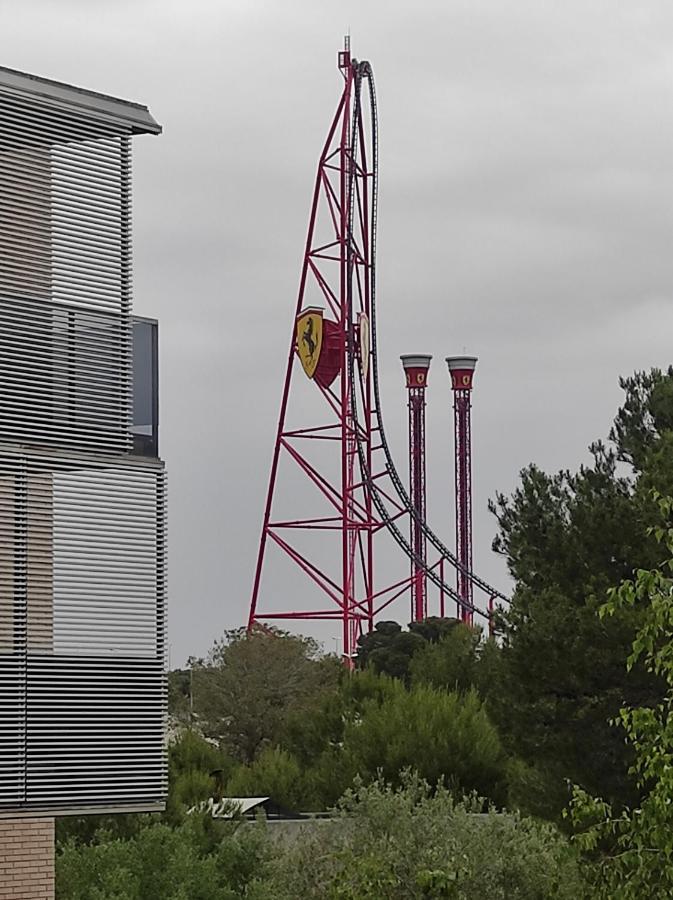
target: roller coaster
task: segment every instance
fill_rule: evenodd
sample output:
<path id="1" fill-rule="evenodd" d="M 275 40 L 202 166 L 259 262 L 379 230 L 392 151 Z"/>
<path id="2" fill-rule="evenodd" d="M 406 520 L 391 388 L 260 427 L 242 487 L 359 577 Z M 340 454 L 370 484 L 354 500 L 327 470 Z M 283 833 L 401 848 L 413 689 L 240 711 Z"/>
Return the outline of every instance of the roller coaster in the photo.
<path id="1" fill-rule="evenodd" d="M 277 431 L 253 585 L 248 626 L 284 619 L 340 620 L 343 656 L 348 663 L 356 651 L 358 638 L 391 605 L 409 593 L 416 570 L 439 590 L 439 612 L 443 616 L 447 597 L 465 617 L 485 620 L 490 627 L 495 604 L 508 601 L 505 595 L 463 566 L 414 506 L 394 462 L 383 419 L 380 386 L 377 317 L 376 245 L 378 204 L 378 119 L 373 71 L 369 62 L 352 59 L 348 39 L 338 61 L 344 85 L 318 164 Z M 278 598 L 262 604 L 263 571 L 270 542 L 304 574 L 327 604 L 307 609 L 278 609 Z M 295 464 L 301 478 L 311 483 L 329 515 L 305 514 L 282 518 L 274 517 L 280 463 L 283 456 Z M 385 533 L 412 568 L 412 575 L 374 586 L 374 561 L 379 539 Z M 323 399 L 326 418 L 312 415 L 300 400 L 300 426 L 288 426 L 288 411 L 294 396 L 293 375 L 300 365 Z M 470 585 L 469 599 L 449 582 L 448 574 L 460 573 L 459 583 Z M 406 535 L 413 527 L 423 536 L 423 552 Z M 300 534 L 321 533 L 320 547 L 313 540 L 302 546 Z M 329 534 L 337 539 L 332 551 L 319 553 Z"/>

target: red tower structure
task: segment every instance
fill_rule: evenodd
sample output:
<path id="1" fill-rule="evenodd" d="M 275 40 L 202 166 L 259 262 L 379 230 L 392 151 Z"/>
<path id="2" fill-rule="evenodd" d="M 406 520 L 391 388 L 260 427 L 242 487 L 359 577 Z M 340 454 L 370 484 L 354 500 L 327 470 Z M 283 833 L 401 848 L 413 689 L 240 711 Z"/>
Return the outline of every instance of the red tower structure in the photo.
<path id="1" fill-rule="evenodd" d="M 412 551 L 411 568 L 411 621 L 419 621 L 427 617 L 427 569 L 426 538 L 423 528 L 426 518 L 425 392 L 431 355 L 401 355 L 408 393 L 409 427 L 409 480 L 411 505 L 416 515 L 411 517 L 410 526 L 410 542 Z"/>
<path id="2" fill-rule="evenodd" d="M 413 502 L 395 466 L 383 423 L 378 368 L 376 253 L 378 150 L 376 99 L 371 64 L 351 58 L 348 39 L 337 61 L 344 85 L 318 163 L 294 318 L 252 591 L 248 629 L 274 620 L 326 620 L 340 623 L 344 661 L 351 666 L 361 632 L 372 628 L 376 617 L 412 589 L 412 619 L 422 618 L 427 610 L 427 583 L 439 587 L 442 609 L 445 596 L 453 598 L 465 611 L 488 617 L 444 580 L 445 565 L 460 569 L 471 599 L 473 585 L 493 598 L 507 599 L 463 565 L 425 522 L 425 482 L 424 453 L 411 473 Z M 397 545 L 397 555 L 387 553 L 384 585 L 374 584 L 374 551 L 380 535 Z M 270 550 L 302 576 L 296 590 L 266 570 Z M 437 559 L 430 564 L 426 559 L 426 543 Z M 399 552 L 412 566 L 399 566 Z M 410 521 L 411 542 L 407 537 L 405 518 Z M 415 436 L 423 438 L 422 417 Z"/>
<path id="3" fill-rule="evenodd" d="M 371 199 L 375 190 L 375 116 L 372 73 L 368 63 L 352 60 L 348 38 L 337 64 L 345 82 L 318 164 L 279 419 L 253 587 L 249 626 L 271 619 L 336 619 L 341 621 L 343 656 L 350 660 L 363 625 L 372 627 L 373 561 L 373 535 L 380 522 L 373 518 L 371 495 L 358 471 L 358 457 L 371 462 L 371 430 L 370 311 L 373 262 Z M 306 610 L 259 611 L 258 602 L 264 560 L 270 540 L 311 579 L 328 603 Z M 297 518 L 271 519 L 281 456 L 290 458 L 317 491 L 316 513 Z M 288 425 L 288 409 L 296 358 L 326 403 L 314 422 L 298 428 Z M 300 532 L 321 531 L 324 542 L 332 537 L 330 557 L 339 560 L 339 566 L 325 566 L 319 553 L 308 554 L 300 545 Z M 325 451 L 317 458 L 310 453 L 318 443 Z M 368 79 L 370 91 L 362 98 L 361 85 Z M 368 100 L 370 121 L 363 114 L 364 102 Z M 355 420 L 355 404 L 359 410 L 359 421 Z"/>
<path id="4" fill-rule="evenodd" d="M 466 623 L 472 625 L 474 608 L 472 570 L 472 475 L 471 452 L 471 397 L 474 373 L 477 361 L 477 357 L 455 356 L 446 359 L 451 377 L 454 400 L 455 473 L 456 539 L 456 555 L 459 565 L 457 569 L 458 613 L 460 619 Z"/>

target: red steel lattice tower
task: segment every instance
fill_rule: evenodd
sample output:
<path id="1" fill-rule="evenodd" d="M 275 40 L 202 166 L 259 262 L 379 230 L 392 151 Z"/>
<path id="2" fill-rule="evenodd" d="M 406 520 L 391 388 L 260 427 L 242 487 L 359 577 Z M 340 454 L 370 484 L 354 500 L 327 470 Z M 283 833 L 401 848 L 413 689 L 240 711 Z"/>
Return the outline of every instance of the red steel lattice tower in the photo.
<path id="1" fill-rule="evenodd" d="M 425 441 L 425 392 L 431 355 L 401 355 L 403 367 L 405 371 L 408 394 L 409 424 L 409 479 L 411 504 L 416 513 L 415 517 L 411 516 L 410 529 L 410 542 L 412 550 L 411 571 L 411 621 L 420 621 L 427 617 L 426 537 L 422 526 L 426 519 L 426 464 Z"/>
<path id="2" fill-rule="evenodd" d="M 425 516 L 424 392 L 410 389 L 411 491 L 407 490 L 395 466 L 383 422 L 378 361 L 376 251 L 378 176 L 378 126 L 373 72 L 369 62 L 352 59 L 348 40 L 338 59 L 343 87 L 318 163 L 273 454 L 247 627 L 263 626 L 270 620 L 326 620 L 340 625 L 344 662 L 352 667 L 360 635 L 383 613 L 391 615 L 391 605 L 412 595 L 412 620 L 427 615 L 427 588 L 431 583 L 439 589 L 441 610 L 446 596 L 454 599 L 469 622 L 473 615 L 490 616 L 471 603 L 475 586 L 493 600 L 506 598 L 471 571 L 470 505 L 463 511 L 460 561 L 428 526 Z M 469 392 L 466 423 L 460 445 L 467 450 L 467 466 L 460 471 L 469 499 Z M 374 584 L 374 553 L 385 540 L 386 552 Z M 459 591 L 444 579 L 445 566 L 459 569 Z M 426 378 L 430 357 L 418 357 L 415 375 Z M 426 545 L 434 560 L 426 559 Z"/>
<path id="3" fill-rule="evenodd" d="M 457 569 L 458 613 L 459 618 L 466 623 L 472 625 L 473 621 L 473 582 L 470 576 L 472 569 L 472 478 L 471 451 L 471 397 L 474 372 L 477 361 L 477 357 L 455 356 L 446 359 L 450 373 L 454 398 L 455 475 L 456 537 L 456 555 L 459 565 Z"/>
<path id="4" fill-rule="evenodd" d="M 375 188 L 375 109 L 373 105 L 373 79 L 369 63 L 352 60 L 348 41 L 339 55 L 339 68 L 345 83 L 318 164 L 280 412 L 255 573 L 248 627 L 275 619 L 332 620 L 341 622 L 343 657 L 350 665 L 360 633 L 373 627 L 373 537 L 381 522 L 373 516 L 371 494 L 357 464 L 360 459 L 371 467 L 372 378 L 370 360 L 371 287 L 373 275 L 372 200 Z M 308 609 L 271 609 L 259 607 L 260 586 L 268 546 L 273 545 L 308 577 L 321 601 Z M 284 459 L 299 468 L 299 477 L 310 483 L 317 502 L 313 514 L 275 517 L 274 498 L 278 485 L 279 465 Z M 323 412 L 310 423 L 304 415 L 301 427 L 289 424 L 289 407 L 298 362 L 323 399 Z M 329 564 L 317 553 L 308 533 L 320 533 L 323 547 L 331 546 Z M 310 454 L 319 444 L 324 452 Z"/>

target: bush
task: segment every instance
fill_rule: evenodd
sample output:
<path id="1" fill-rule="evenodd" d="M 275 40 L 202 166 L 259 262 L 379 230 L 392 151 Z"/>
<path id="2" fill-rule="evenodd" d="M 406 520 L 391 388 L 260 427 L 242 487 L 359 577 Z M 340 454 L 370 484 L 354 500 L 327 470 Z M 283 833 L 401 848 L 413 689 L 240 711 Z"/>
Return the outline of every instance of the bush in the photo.
<path id="1" fill-rule="evenodd" d="M 475 685 L 481 634 L 479 628 L 472 628 L 462 623 L 458 623 L 437 642 L 429 643 L 415 653 L 410 662 L 409 669 L 412 685 L 426 685 L 450 691 L 465 691 Z"/>
<path id="2" fill-rule="evenodd" d="M 271 865 L 268 876 L 250 885 L 246 896 L 258 900 L 413 900 L 417 898 L 458 898 L 462 900 L 578 900 L 586 894 L 574 851 L 554 828 L 514 814 L 474 814 L 485 802 L 477 796 L 456 802 L 444 786 L 434 790 L 416 776 L 406 774 L 401 787 L 394 788 L 379 781 L 367 787 L 360 786 L 346 794 L 335 822 L 318 823 Z"/>
<path id="3" fill-rule="evenodd" d="M 205 816 L 190 816 L 184 824 L 174 830 L 165 824 L 153 823 L 140 830 L 134 838 L 126 840 L 112 839 L 89 845 L 80 845 L 70 842 L 59 848 L 56 860 L 56 880 L 58 900 L 234 900 L 242 895 L 248 883 L 263 872 L 266 856 L 265 841 L 258 827 L 239 827 L 237 823 L 217 821 Z"/>
<path id="4" fill-rule="evenodd" d="M 389 782 L 398 783 L 401 773 L 411 766 L 432 785 L 444 780 L 460 793 L 475 790 L 496 801 L 504 800 L 506 759 L 496 730 L 491 723 L 477 694 L 472 690 L 464 696 L 421 686 L 407 692 L 401 683 L 395 682 L 395 691 L 380 703 L 370 701 L 363 705 L 360 719 L 354 719 L 346 727 L 343 740 L 344 765 L 349 778 L 344 788 L 358 775 L 365 781 L 372 781 L 380 773 Z"/>
<path id="5" fill-rule="evenodd" d="M 306 795 L 306 778 L 296 759 L 286 751 L 274 748 L 265 750 L 250 766 L 240 766 L 235 770 L 226 787 L 226 795 L 230 797 L 261 796 L 269 796 L 281 805 L 293 811 L 299 810 L 311 805 L 311 801 Z"/>
<path id="6" fill-rule="evenodd" d="M 168 747 L 169 790 L 164 819 L 171 824 L 178 824 L 183 821 L 187 811 L 198 803 L 221 793 L 222 789 L 234 766 L 233 762 L 228 755 L 193 731 L 185 730 Z"/>

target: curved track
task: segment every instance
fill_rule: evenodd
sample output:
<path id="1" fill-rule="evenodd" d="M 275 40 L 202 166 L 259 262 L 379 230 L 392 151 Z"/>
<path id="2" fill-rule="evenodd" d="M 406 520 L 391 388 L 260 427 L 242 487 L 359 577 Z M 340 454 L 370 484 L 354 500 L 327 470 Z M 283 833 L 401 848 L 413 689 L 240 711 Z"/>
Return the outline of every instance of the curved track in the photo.
<path id="1" fill-rule="evenodd" d="M 372 67 L 367 61 L 358 62 L 354 60 L 355 74 L 351 144 L 350 205 L 348 217 L 349 247 L 348 282 L 348 342 L 347 355 L 351 384 L 361 383 L 362 379 L 357 377 L 359 356 L 352 311 L 354 261 L 355 255 L 352 240 L 354 220 L 355 194 L 354 173 L 358 156 L 358 142 L 361 138 L 362 94 L 362 81 L 367 80 L 370 109 L 370 170 L 366 176 L 371 177 L 369 281 L 371 320 L 371 371 L 373 390 L 372 412 L 376 423 L 376 430 L 385 459 L 385 470 L 395 492 L 395 501 L 421 528 L 429 545 L 455 569 L 465 573 L 475 586 L 491 598 L 509 602 L 506 596 L 472 572 L 466 572 L 455 555 L 418 516 L 394 463 L 384 427 L 380 394 L 376 316 L 376 253 L 378 174 L 378 144 L 376 96 Z M 455 588 L 445 582 L 433 566 L 415 554 L 410 543 L 396 523 L 398 516 L 388 510 L 390 501 L 379 489 L 377 480 L 369 470 L 363 442 L 357 439 L 359 463 L 363 481 L 369 489 L 373 503 L 383 524 L 406 555 L 424 570 L 430 580 L 458 603 L 483 617 L 488 617 L 484 611 L 461 600 Z M 357 433 L 364 433 L 364 427 L 358 418 L 358 391 L 354 389 L 352 395 L 352 413 Z"/>

